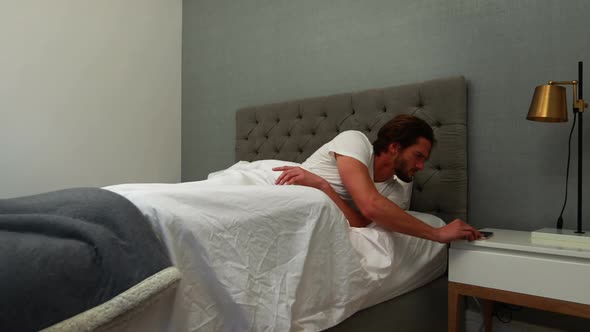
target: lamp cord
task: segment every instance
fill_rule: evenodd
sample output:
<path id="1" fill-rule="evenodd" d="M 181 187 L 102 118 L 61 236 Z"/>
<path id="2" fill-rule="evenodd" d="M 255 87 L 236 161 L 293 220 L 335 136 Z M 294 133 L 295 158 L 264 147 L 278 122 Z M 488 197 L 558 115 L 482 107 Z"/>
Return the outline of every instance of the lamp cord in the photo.
<path id="1" fill-rule="evenodd" d="M 558 229 L 562 229 L 563 227 L 563 218 L 562 216 L 566 206 L 568 190 L 567 190 L 569 175 L 570 162 L 571 150 L 571 146 L 572 136 L 576 123 L 577 116 L 577 112 L 574 112 L 574 117 L 571 130 L 569 135 L 568 146 L 568 153 L 566 171 L 565 195 L 563 206 L 561 210 L 561 212 L 558 218 L 556 228 Z"/>

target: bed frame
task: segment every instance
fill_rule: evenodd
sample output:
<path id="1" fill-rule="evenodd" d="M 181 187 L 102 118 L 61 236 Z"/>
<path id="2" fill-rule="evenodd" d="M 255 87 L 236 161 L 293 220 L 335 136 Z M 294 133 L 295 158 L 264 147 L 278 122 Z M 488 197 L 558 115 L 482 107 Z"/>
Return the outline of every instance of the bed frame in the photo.
<path id="1" fill-rule="evenodd" d="M 431 156 L 424 169 L 415 176 L 411 205 L 411 210 L 437 215 L 447 223 L 458 217 L 467 221 L 467 156 L 466 82 L 463 77 L 452 77 L 414 84 L 277 103 L 240 109 L 236 114 L 236 144 L 235 159 L 250 161 L 265 159 L 273 159 L 302 162 L 320 147 L 341 132 L 347 130 L 358 130 L 364 132 L 373 142 L 380 127 L 393 117 L 400 114 L 411 114 L 422 118 L 433 127 L 436 140 Z M 361 311 L 330 330 L 335 331 L 383 330 L 412 331 L 433 331 L 446 329 L 447 320 L 447 277 L 443 276 L 428 285 L 373 307 Z"/>

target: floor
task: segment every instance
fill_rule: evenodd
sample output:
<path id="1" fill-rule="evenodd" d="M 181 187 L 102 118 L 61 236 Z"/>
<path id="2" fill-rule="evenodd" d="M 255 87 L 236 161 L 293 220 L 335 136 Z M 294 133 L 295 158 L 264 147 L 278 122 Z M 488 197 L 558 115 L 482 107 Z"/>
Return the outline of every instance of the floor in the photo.
<path id="1" fill-rule="evenodd" d="M 513 320 L 508 323 L 504 323 L 500 321 L 495 316 L 493 324 L 493 331 L 496 332 L 567 332 L 567 331 L 535 325 L 519 321 Z M 466 321 L 465 330 L 467 332 L 483 332 L 483 322 L 481 314 L 475 310 L 468 309 L 465 314 Z"/>

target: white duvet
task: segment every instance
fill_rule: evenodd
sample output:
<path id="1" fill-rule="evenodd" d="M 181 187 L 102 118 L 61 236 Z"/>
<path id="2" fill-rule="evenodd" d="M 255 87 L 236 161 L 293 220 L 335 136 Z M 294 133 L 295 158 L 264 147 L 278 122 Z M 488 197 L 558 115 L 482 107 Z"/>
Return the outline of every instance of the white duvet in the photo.
<path id="1" fill-rule="evenodd" d="M 446 246 L 438 243 L 386 231 L 378 227 L 350 228 L 342 213 L 325 194 L 315 189 L 301 186 L 273 186 L 278 173 L 270 170 L 273 166 L 289 164 L 281 161 L 263 161 L 250 163 L 241 162 L 224 171 L 211 174 L 209 180 L 176 184 L 130 184 L 107 187 L 133 201 L 148 218 L 168 250 L 173 262 L 183 274 L 177 293 L 173 319 L 168 322 L 168 331 L 318 331 L 335 325 L 359 310 L 412 290 L 440 276 L 446 269 Z M 444 224 L 439 218 L 427 214 L 413 213 L 419 218 L 437 228 Z"/>

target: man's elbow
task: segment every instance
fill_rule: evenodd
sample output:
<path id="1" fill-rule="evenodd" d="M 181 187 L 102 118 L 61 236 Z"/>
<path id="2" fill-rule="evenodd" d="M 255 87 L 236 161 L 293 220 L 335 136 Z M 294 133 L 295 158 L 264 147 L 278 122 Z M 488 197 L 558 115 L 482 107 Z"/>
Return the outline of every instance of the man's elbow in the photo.
<path id="1" fill-rule="evenodd" d="M 360 204 L 359 209 L 361 213 L 362 213 L 364 217 L 370 220 L 374 220 L 378 218 L 379 214 L 379 207 L 376 199 L 368 199 Z"/>

